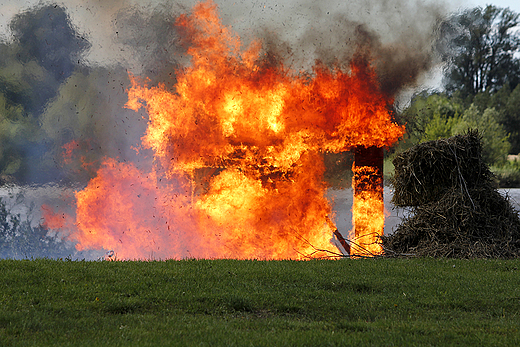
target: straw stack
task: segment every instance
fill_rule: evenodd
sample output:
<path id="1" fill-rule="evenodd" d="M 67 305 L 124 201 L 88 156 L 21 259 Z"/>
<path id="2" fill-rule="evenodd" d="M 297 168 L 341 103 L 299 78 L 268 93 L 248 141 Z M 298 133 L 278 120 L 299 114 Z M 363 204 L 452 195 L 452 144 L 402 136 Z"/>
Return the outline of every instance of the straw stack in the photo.
<path id="1" fill-rule="evenodd" d="M 411 213 L 391 236 L 383 237 L 383 246 L 387 255 L 412 254 L 418 256 L 470 258 L 511 258 L 520 256 L 520 220 L 518 214 L 510 204 L 508 198 L 501 195 L 493 186 L 493 176 L 488 167 L 482 160 L 481 138 L 475 130 L 467 133 L 444 139 L 422 143 L 400 154 L 394 159 L 395 173 L 392 181 L 395 191 L 392 201 L 397 207 L 410 207 Z"/>

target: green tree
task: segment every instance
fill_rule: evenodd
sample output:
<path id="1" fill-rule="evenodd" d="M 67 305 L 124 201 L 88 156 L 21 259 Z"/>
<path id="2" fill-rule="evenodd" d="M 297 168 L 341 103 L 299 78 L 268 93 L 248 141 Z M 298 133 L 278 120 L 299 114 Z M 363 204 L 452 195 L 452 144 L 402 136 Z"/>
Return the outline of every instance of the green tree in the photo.
<path id="1" fill-rule="evenodd" d="M 514 29 L 520 22 L 518 14 L 510 10 L 489 5 L 485 8 L 479 8 L 471 9 L 453 17 L 441 27 L 442 36 L 441 45 L 447 45 L 450 49 L 444 52 L 446 58 L 451 63 L 446 75 L 446 90 L 450 93 L 460 91 L 462 98 L 473 96 L 480 92 L 487 91 L 495 92 L 508 82 L 512 89 L 520 82 L 520 60 L 514 56 L 520 50 L 520 36 Z"/>
<path id="2" fill-rule="evenodd" d="M 22 177 L 26 174 L 28 162 L 24 159 L 26 155 L 25 151 L 38 139 L 38 125 L 29 113 L 28 115 L 21 105 L 10 103 L 4 95 L 0 92 L 0 184 L 11 181 L 13 177 Z"/>
<path id="3" fill-rule="evenodd" d="M 484 94 L 481 100 L 486 99 L 486 102 L 479 106 L 472 104 L 467 108 L 456 98 L 440 93 L 428 95 L 424 93 L 415 97 L 409 107 L 401 113 L 401 120 L 406 120 L 408 142 L 405 146 L 401 144 L 399 150 L 403 150 L 408 147 L 422 142 L 440 139 L 463 133 L 470 129 L 478 129 L 483 138 L 483 158 L 489 164 L 499 163 L 504 161 L 510 149 L 509 136 L 505 128 L 499 121 L 502 116 L 494 107 L 484 107 L 488 104 L 508 104 L 512 99 L 505 93 L 503 99 L 493 98 L 484 98 Z M 502 109 L 508 109 L 504 105 Z M 518 99 L 520 103 L 520 94 Z"/>
<path id="4" fill-rule="evenodd" d="M 450 136 L 454 119 L 458 119 L 459 115 L 463 113 L 464 109 L 462 105 L 454 99 L 442 93 L 429 94 L 425 92 L 414 97 L 409 107 L 400 114 L 399 120 L 406 125 L 408 145 L 413 145 L 425 141 L 439 138 L 440 137 Z"/>
<path id="5" fill-rule="evenodd" d="M 460 122 L 460 118 L 458 115 L 450 117 L 445 114 L 435 114 L 433 118 L 427 126 L 421 139 L 421 142 L 428 141 L 436 140 L 442 138 L 446 138 L 452 136 L 454 132 L 454 130 Z"/>
<path id="6" fill-rule="evenodd" d="M 459 122 L 452 127 L 452 135 L 464 133 L 469 129 L 477 129 L 482 137 L 482 142 L 483 146 L 482 151 L 483 160 L 489 164 L 499 163 L 505 160 L 510 148 L 510 144 L 508 140 L 508 136 L 503 126 L 496 121 L 500 114 L 493 108 L 488 108 L 481 112 L 475 105 L 471 105 L 464 113 Z"/>
<path id="7" fill-rule="evenodd" d="M 501 122 L 510 135 L 511 148 L 510 153 L 516 154 L 520 153 L 520 83 L 510 94 L 505 104 L 505 107 L 500 108 L 501 116 Z"/>

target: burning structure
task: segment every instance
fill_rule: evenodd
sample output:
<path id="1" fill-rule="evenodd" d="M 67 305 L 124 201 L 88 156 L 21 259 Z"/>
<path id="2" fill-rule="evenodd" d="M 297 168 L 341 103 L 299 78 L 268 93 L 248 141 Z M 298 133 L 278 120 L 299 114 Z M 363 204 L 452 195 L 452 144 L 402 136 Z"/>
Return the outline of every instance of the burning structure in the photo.
<path id="1" fill-rule="evenodd" d="M 119 259 L 152 258 L 210 258 L 305 259 L 339 253 L 331 239 L 335 231 L 331 207 L 325 196 L 323 153 L 355 150 L 354 178 L 355 200 L 353 208 L 355 228 L 348 237 L 351 255 L 364 256 L 382 253 L 378 238 L 382 234 L 384 222 L 382 194 L 382 149 L 395 143 L 403 134 L 405 128 L 393 122 L 391 110 L 395 85 L 377 76 L 371 61 L 371 50 L 360 46 L 347 67 L 337 64 L 331 67 L 317 61 L 311 74 L 292 71 L 274 53 L 264 50 L 261 41 L 254 41 L 244 50 L 240 38 L 220 22 L 215 3 L 205 2 L 196 5 L 190 14 L 179 15 L 175 24 L 191 63 L 178 69 L 173 90 L 164 84 L 152 85 L 149 80 L 133 77 L 126 107 L 133 110 L 147 110 L 148 125 L 141 147 L 153 151 L 153 163 L 148 168 L 106 157 L 96 175 L 83 190 L 77 191 L 75 216 L 46 211 L 45 217 L 48 227 L 69 231 L 68 238 L 77 242 L 77 249 L 98 249 L 113 250 Z M 413 79 L 418 72 L 414 70 L 407 78 Z M 400 79 L 398 86 L 407 83 Z"/>

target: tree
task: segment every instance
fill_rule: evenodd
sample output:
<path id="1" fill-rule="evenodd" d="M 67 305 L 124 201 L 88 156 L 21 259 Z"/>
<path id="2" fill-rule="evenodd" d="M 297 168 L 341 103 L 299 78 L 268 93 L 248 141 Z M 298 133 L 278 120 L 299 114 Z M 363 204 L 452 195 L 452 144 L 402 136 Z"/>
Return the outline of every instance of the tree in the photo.
<path id="1" fill-rule="evenodd" d="M 510 98 L 509 93 L 494 94 L 503 96 L 499 99 L 490 98 L 485 95 L 478 99 L 482 101 L 482 105 L 472 104 L 465 108 L 462 102 L 456 98 L 440 93 L 429 95 L 425 93 L 419 95 L 414 98 L 411 105 L 401 114 L 401 120 L 406 122 L 409 143 L 405 146 L 401 145 L 401 149 L 418 143 L 440 139 L 463 133 L 470 129 L 477 129 L 482 136 L 484 160 L 489 164 L 494 164 L 503 161 L 510 150 L 509 135 L 504 126 L 499 121 L 502 116 L 494 107 L 485 107 L 494 103 L 498 105 L 504 104 L 503 109 L 508 110 L 506 106 L 511 102 L 511 108 L 514 109 L 514 99 Z M 516 88 L 519 92 L 518 102 L 520 102 L 520 86 Z"/>
<path id="2" fill-rule="evenodd" d="M 501 122 L 510 134 L 511 149 L 510 152 L 516 154 L 520 153 L 520 83 L 510 94 L 507 100 L 505 107 L 501 109 L 501 116 L 502 114 Z"/>
<path id="3" fill-rule="evenodd" d="M 440 93 L 429 94 L 425 92 L 414 97 L 410 106 L 399 115 L 399 121 L 406 124 L 406 135 L 409 141 L 409 145 L 413 145 L 420 142 L 436 139 L 445 136 L 450 136 L 452 123 L 463 113 L 464 109 L 460 103 L 444 94 Z"/>
<path id="4" fill-rule="evenodd" d="M 448 93 L 460 91 L 462 98 L 473 96 L 480 92 L 487 91 L 494 92 L 507 83 L 513 90 L 520 81 L 520 60 L 514 56 L 520 49 L 520 35 L 512 29 L 520 24 L 519 14 L 512 11 L 507 8 L 503 9 L 489 5 L 485 8 L 479 8 L 471 9 L 453 17 L 441 26 L 441 43 L 446 44 L 451 48 L 444 52 L 444 57 L 450 64 L 446 74 L 445 84 Z"/>
<path id="5" fill-rule="evenodd" d="M 499 117 L 498 112 L 493 108 L 488 108 L 481 112 L 479 110 L 476 105 L 471 105 L 464 113 L 461 119 L 457 124 L 453 126 L 452 133 L 454 135 L 463 133 L 470 129 L 477 129 L 482 137 L 482 155 L 485 162 L 489 164 L 499 163 L 504 161 L 509 151 L 510 147 L 507 134 L 502 125 L 498 123 L 496 119 Z"/>
<path id="6" fill-rule="evenodd" d="M 437 140 L 441 138 L 447 138 L 453 135 L 454 130 L 459 123 L 460 119 L 458 115 L 451 117 L 444 114 L 435 114 L 432 120 L 428 123 L 420 142 Z"/>
<path id="7" fill-rule="evenodd" d="M 27 168 L 28 162 L 25 160 L 27 148 L 31 146 L 38 137 L 38 125 L 24 109 L 22 105 L 10 103 L 2 93 L 0 93 L 0 184 L 11 181 L 13 176 L 20 178 L 24 177 L 27 172 Z"/>

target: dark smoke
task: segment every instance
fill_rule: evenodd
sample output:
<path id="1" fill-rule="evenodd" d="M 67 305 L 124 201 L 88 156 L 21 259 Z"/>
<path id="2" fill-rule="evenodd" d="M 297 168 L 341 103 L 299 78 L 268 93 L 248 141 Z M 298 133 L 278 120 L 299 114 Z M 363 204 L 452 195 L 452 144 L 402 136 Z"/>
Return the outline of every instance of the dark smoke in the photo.
<path id="1" fill-rule="evenodd" d="M 359 42 L 360 50 L 364 53 L 367 60 L 374 59 L 382 91 L 391 96 L 395 96 L 405 87 L 415 86 L 418 78 L 424 73 L 430 70 L 433 66 L 435 62 L 435 56 L 432 49 L 428 46 L 419 48 L 413 47 L 407 47 L 405 43 L 396 43 L 388 45 L 383 44 L 378 37 L 367 31 L 363 26 L 359 26 L 356 32 L 356 38 Z"/>
<path id="2" fill-rule="evenodd" d="M 10 24 L 16 47 L 16 59 L 22 64 L 26 66 L 32 62 L 36 63 L 45 70 L 46 78 L 40 79 L 35 76 L 27 76 L 29 82 L 34 86 L 32 92 L 28 95 L 20 96 L 20 100 L 25 104 L 28 112 L 40 112 L 45 104 L 55 93 L 59 85 L 71 75 L 74 70 L 81 55 L 90 45 L 88 41 L 77 33 L 71 24 L 70 19 L 65 8 L 58 5 L 49 5 L 16 15 Z"/>
<path id="3" fill-rule="evenodd" d="M 441 61 L 438 51 L 439 27 L 448 15 L 448 4 L 442 1 L 428 2 L 416 0 L 370 0 L 357 2 L 319 1 L 288 1 L 238 2 L 230 0 L 222 0 L 217 2 L 224 25 L 231 25 L 241 38 L 245 47 L 254 39 L 261 39 L 265 51 L 268 56 L 292 69 L 297 73 L 303 71 L 310 73 L 315 62 L 319 60 L 329 66 L 338 65 L 345 69 L 354 55 L 366 57 L 377 70 L 383 91 L 395 97 L 403 88 L 416 87 L 422 82 L 421 78 Z M 192 2 L 166 3 L 147 9 L 137 6 L 122 8 L 116 15 L 115 25 L 118 36 L 117 40 L 126 46 L 140 62 L 143 75 L 171 84 L 172 70 L 189 63 L 187 59 L 174 26 L 175 18 L 181 13 L 191 11 Z"/>
<path id="4" fill-rule="evenodd" d="M 175 75 L 175 71 L 181 67 L 178 60 L 186 55 L 185 49 L 178 44 L 179 38 L 175 28 L 175 21 L 177 17 L 174 13 L 180 12 L 179 6 L 175 4 L 169 5 L 162 4 L 150 11 L 146 11 L 139 7 L 135 6 L 121 9 L 115 16 L 115 29 L 117 33 L 117 40 L 133 52 L 133 56 L 141 63 L 141 67 L 140 71 L 131 71 L 134 73 L 150 79 L 150 84 L 155 85 L 162 83 L 173 90 L 176 82 Z"/>
<path id="5" fill-rule="evenodd" d="M 268 49 L 275 51 L 274 55 L 284 56 L 284 60 L 289 61 L 296 70 L 306 69 L 317 60 L 329 66 L 339 66 L 346 69 L 354 56 L 363 57 L 375 67 L 379 77 L 382 90 L 391 96 L 395 96 L 405 88 L 418 87 L 424 74 L 428 72 L 441 61 L 438 51 L 439 33 L 438 29 L 447 16 L 446 4 L 441 2 L 429 3 L 422 1 L 390 0 L 369 0 L 364 2 L 350 3 L 338 11 L 334 11 L 339 5 L 333 1 L 307 2 L 297 7 L 304 19 L 299 18 L 298 33 L 288 39 L 281 33 L 279 24 L 274 27 L 263 27 L 263 35 L 268 43 Z M 294 14 L 285 19 L 293 19 Z M 282 26 L 286 23 L 281 18 Z"/>
<path id="6" fill-rule="evenodd" d="M 61 85 L 73 72 L 77 68 L 80 55 L 89 47 L 89 43 L 74 30 L 65 8 L 57 5 L 44 5 L 16 15 L 9 24 L 12 34 L 12 41 L 0 43 L 0 97 L 5 100 L 3 116 L 2 131 L 0 155 L 0 180 L 14 181 L 18 183 L 43 183 L 61 176 L 55 169 L 53 165 L 44 159 L 48 157 L 53 145 L 39 128 L 46 104 L 55 97 Z"/>

